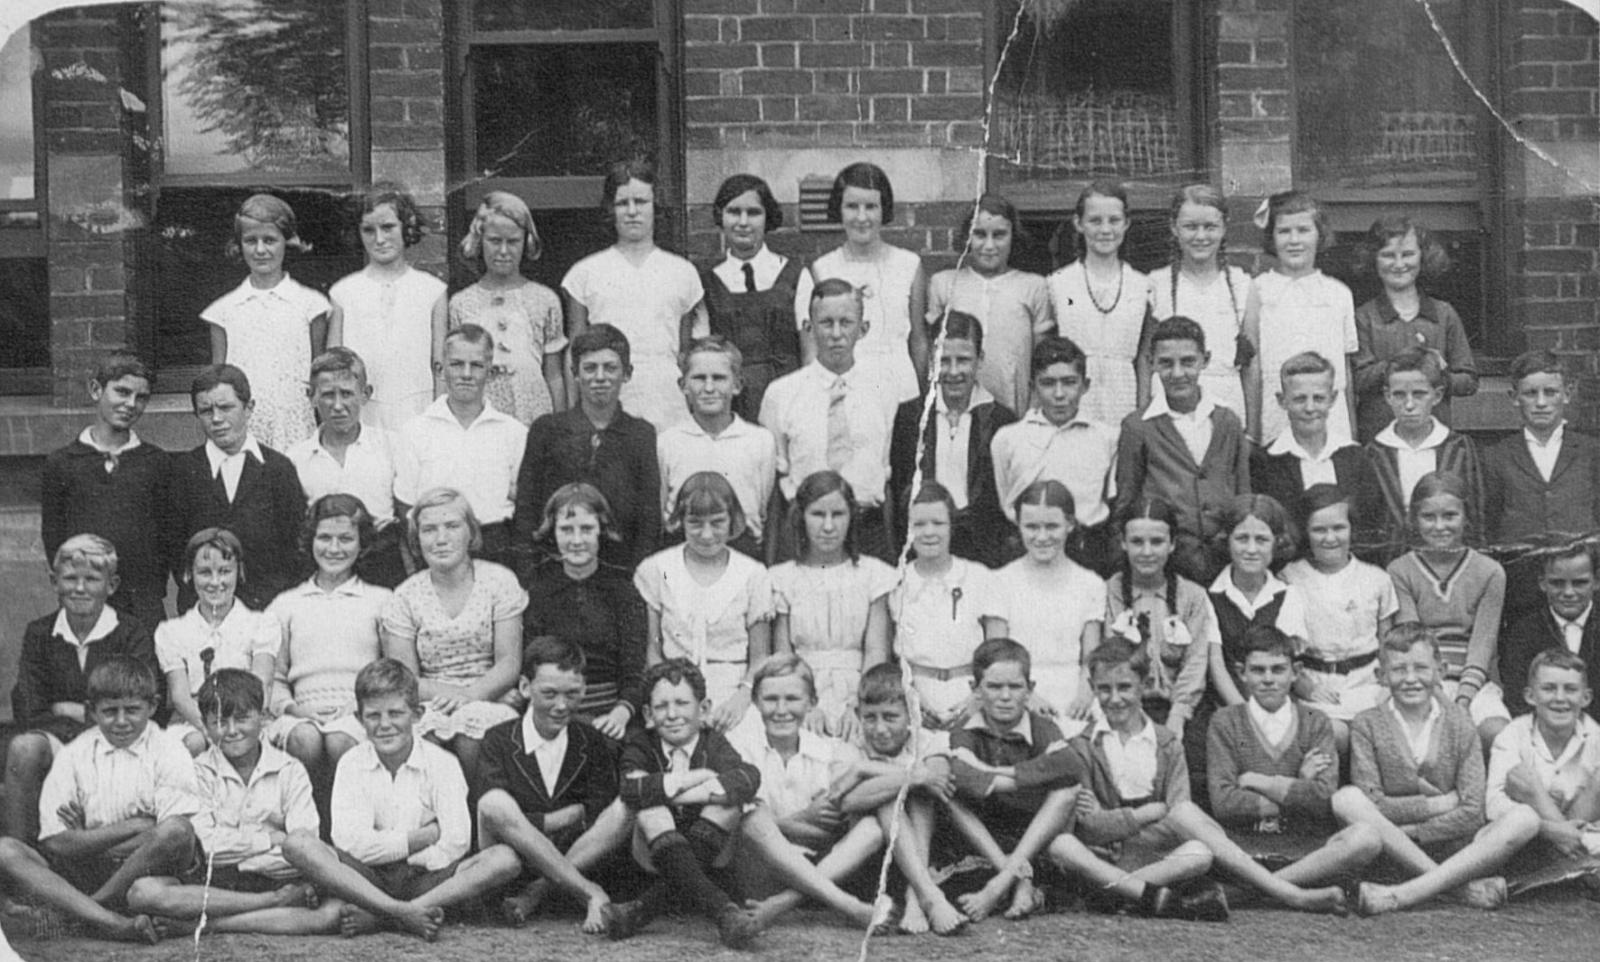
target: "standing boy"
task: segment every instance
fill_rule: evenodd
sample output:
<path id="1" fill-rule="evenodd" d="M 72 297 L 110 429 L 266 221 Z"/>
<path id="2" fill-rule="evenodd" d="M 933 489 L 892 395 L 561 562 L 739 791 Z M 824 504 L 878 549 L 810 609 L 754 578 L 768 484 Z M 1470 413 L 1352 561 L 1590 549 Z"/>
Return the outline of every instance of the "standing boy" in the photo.
<path id="1" fill-rule="evenodd" d="M 680 358 L 681 375 L 679 382 L 692 419 L 665 428 L 655 441 L 662 482 L 662 518 L 671 518 L 679 489 L 690 476 L 701 471 L 717 471 L 729 481 L 746 519 L 744 531 L 730 542 L 730 546 L 760 561 L 764 556 L 761 549 L 764 516 L 774 488 L 776 475 L 776 444 L 771 432 L 738 416 L 733 402 L 742 392 L 740 350 L 726 338 L 714 336 L 694 340 Z"/>
<path id="2" fill-rule="evenodd" d="M 172 519 L 168 526 L 168 567 L 180 585 L 178 610 L 187 611 L 196 601 L 195 589 L 185 576 L 186 545 L 193 534 L 210 527 L 226 528 L 239 538 L 248 567 L 248 578 L 239 585 L 238 597 L 254 610 L 262 610 L 278 593 L 299 582 L 303 560 L 297 541 L 307 505 L 294 466 L 283 454 L 262 445 L 250 434 L 249 425 L 254 406 L 249 381 L 242 369 L 224 363 L 204 369 L 190 386 L 193 410 L 208 438 L 204 444 L 174 457 L 171 490 Z"/>
<path id="3" fill-rule="evenodd" d="M 631 572 L 643 558 L 657 549 L 662 526 L 660 477 L 656 450 L 656 431 L 650 423 L 623 410 L 619 392 L 632 376 L 631 351 L 627 337 L 611 325 L 595 324 L 573 338 L 569 348 L 578 394 L 578 406 L 539 417 L 528 431 L 516 487 L 515 531 L 518 551 L 538 555 L 532 540 L 543 523 L 545 503 L 561 485 L 581 481 L 594 485 L 606 498 L 616 540 L 602 540 L 601 559 Z"/>
<path id="4" fill-rule="evenodd" d="M 1544 650 L 1563 650 L 1581 659 L 1587 665 L 1588 687 L 1592 691 L 1600 686 L 1600 618 L 1595 618 L 1593 606 L 1600 566 L 1596 564 L 1595 549 L 1581 541 L 1541 553 L 1533 558 L 1542 568 L 1539 584 L 1545 604 L 1520 616 L 1502 631 L 1498 644 L 1500 681 L 1507 709 L 1514 715 L 1522 715 L 1531 708 L 1524 696 L 1534 658 Z M 1587 707 L 1591 716 L 1600 721 L 1600 707 L 1592 699 Z"/>
<path id="5" fill-rule="evenodd" d="M 1016 523 L 1015 503 L 1025 489 L 1036 481 L 1056 479 L 1072 493 L 1077 525 L 1073 536 L 1085 550 L 1074 553 L 1081 564 L 1101 572 L 1108 562 L 1110 504 L 1115 493 L 1117 430 L 1080 415 L 1080 401 L 1091 387 L 1083 351 L 1068 338 L 1052 335 L 1038 341 L 1029 363 L 1034 404 L 1018 422 L 998 429 L 991 445 L 998 501 L 1012 526 Z M 1013 528 L 1006 529 L 1010 543 L 1005 551 L 1006 560 L 1021 555 L 1021 543 Z"/>
<path id="6" fill-rule="evenodd" d="M 778 482 L 785 503 L 791 502 L 801 482 L 816 471 L 837 470 L 850 484 L 860 510 L 851 525 L 860 552 L 891 562 L 895 555 L 888 522 L 889 451 L 893 422 L 899 402 L 892 387 L 856 362 L 855 347 L 871 326 L 863 317 L 862 293 L 846 281 L 831 278 L 815 285 L 804 330 L 815 348 L 813 361 L 771 383 L 763 400 L 760 421 L 776 438 Z M 768 560 L 784 561 L 795 557 L 795 545 L 779 542 L 791 529 L 780 523 L 769 528 Z"/>
<path id="7" fill-rule="evenodd" d="M 454 755 L 413 733 L 422 712 L 416 677 L 400 662 L 384 657 L 361 669 L 354 686 L 358 713 L 369 740 L 346 753 L 338 763 L 332 792 L 331 847 L 311 832 L 295 830 L 282 845 L 286 860 L 315 885 L 348 903 L 341 910 L 340 929 L 346 937 L 377 930 L 381 922 L 431 941 L 436 938 L 447 907 L 500 888 L 513 880 L 522 869 L 515 853 L 505 845 L 492 845 L 469 857 L 470 829 L 466 783 Z"/>
<path id="8" fill-rule="evenodd" d="M 149 875 L 175 876 L 190 869 L 196 856 L 195 837 L 189 819 L 199 811 L 194 768 L 186 749 L 149 722 L 157 704 L 158 680 L 149 666 L 136 658 L 120 655 L 102 661 L 88 674 L 86 703 L 95 725 L 58 753 L 39 798 L 40 840 L 37 849 L 18 839 L 0 837 L 0 874 L 10 891 L 21 893 L 86 924 L 107 937 L 121 940 L 157 942 L 161 935 L 149 915 L 130 917 L 118 913 L 135 881 Z"/>
<path id="9" fill-rule="evenodd" d="M 528 703 L 524 717 L 489 728 L 482 741 L 478 811 L 480 846 L 502 843 L 513 849 L 524 863 L 523 884 L 502 902 L 503 915 L 515 926 L 528 921 L 553 885 L 586 904 L 585 932 L 603 932 L 602 909 L 611 902 L 603 888 L 586 876 L 622 847 L 630 824 L 618 796 L 614 742 L 572 715 L 584 696 L 586 663 L 581 647 L 547 636 L 532 639 L 524 649 L 519 690 Z"/>
<path id="10" fill-rule="evenodd" d="M 111 354 L 100 363 L 89 386 L 96 419 L 72 442 L 46 457 L 41 484 L 41 532 L 47 559 L 55 559 L 62 544 L 73 535 L 92 532 L 116 546 L 121 578 L 110 603 L 121 613 L 134 615 L 150 632 L 164 619 L 167 572 L 161 539 L 167 513 L 170 463 L 168 452 L 142 441 L 133 429 L 145 410 L 151 391 L 151 373 L 144 363 L 130 354 Z"/>
<path id="11" fill-rule="evenodd" d="M 1209 548 L 1220 536 L 1220 518 L 1237 495 L 1251 492 L 1249 445 L 1237 415 L 1202 395 L 1200 375 L 1210 360 L 1202 327 L 1187 317 L 1172 317 L 1155 324 L 1149 339 L 1154 367 L 1163 387 L 1142 411 L 1129 414 L 1123 421 L 1117 454 L 1117 508 L 1124 509 L 1141 497 L 1159 497 L 1173 505 L 1179 516 L 1171 562 L 1177 572 L 1202 585 L 1211 584 L 1226 562 Z"/>

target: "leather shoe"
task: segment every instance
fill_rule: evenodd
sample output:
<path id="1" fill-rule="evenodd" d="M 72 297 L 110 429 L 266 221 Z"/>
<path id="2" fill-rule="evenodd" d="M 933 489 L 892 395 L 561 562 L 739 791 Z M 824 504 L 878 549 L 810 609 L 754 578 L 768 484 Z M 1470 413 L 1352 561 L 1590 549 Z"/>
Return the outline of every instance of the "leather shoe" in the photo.
<path id="1" fill-rule="evenodd" d="M 716 920 L 720 940 L 724 946 L 733 949 L 744 949 L 749 947 L 760 933 L 760 924 L 752 913 L 733 904 L 729 903 L 717 913 Z"/>

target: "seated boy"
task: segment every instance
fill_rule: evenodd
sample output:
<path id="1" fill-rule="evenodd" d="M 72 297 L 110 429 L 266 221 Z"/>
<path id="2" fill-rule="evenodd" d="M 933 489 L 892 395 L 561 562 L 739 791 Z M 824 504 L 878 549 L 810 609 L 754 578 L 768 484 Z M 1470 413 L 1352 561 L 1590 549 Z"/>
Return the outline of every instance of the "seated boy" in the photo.
<path id="1" fill-rule="evenodd" d="M 1332 802 L 1334 813 L 1343 824 L 1365 824 L 1377 830 L 1386 856 L 1412 877 L 1396 886 L 1361 883 L 1358 910 L 1366 916 L 1410 907 L 1453 889 L 1469 905 L 1492 910 L 1505 901 L 1505 879 L 1489 876 L 1538 832 L 1538 817 L 1523 805 L 1484 825 L 1484 765 L 1480 737 L 1467 712 L 1438 691 L 1443 672 L 1436 637 L 1418 622 L 1397 624 L 1383 636 L 1379 676 L 1389 690 L 1389 699 L 1357 715 L 1351 725 L 1351 783 L 1335 792 Z"/>
<path id="2" fill-rule="evenodd" d="M 1514 719 L 1496 738 L 1489 760 L 1485 812 L 1494 822 L 1519 809 L 1531 809 L 1538 819 L 1537 840 L 1513 860 L 1530 871 L 1563 859 L 1600 857 L 1600 724 L 1583 712 L 1594 698 L 1583 660 L 1562 649 L 1549 649 L 1536 655 L 1529 670 L 1525 696 L 1533 712 Z"/>
<path id="3" fill-rule="evenodd" d="M 126 655 L 157 669 L 151 626 L 120 614 L 106 603 L 119 587 L 119 555 L 111 543 L 98 535 L 82 534 L 65 539 L 56 550 L 51 576 L 60 604 L 58 611 L 29 623 L 25 629 L 16 685 L 12 693 L 13 717 L 23 731 L 10 739 L 5 762 L 5 832 L 30 844 L 38 837 L 38 795 L 43 781 L 60 749 L 94 724 L 85 709 L 87 676 L 111 656 Z"/>
<path id="4" fill-rule="evenodd" d="M 144 662 L 124 654 L 102 660 L 88 675 L 85 700 L 95 726 L 61 749 L 43 785 L 39 800 L 40 839 L 37 850 L 16 838 L 0 838 L 0 875 L 10 893 L 19 894 L 83 922 L 107 937 L 129 941 L 157 941 L 162 933 L 148 915 L 129 917 L 118 913 L 133 882 L 148 875 L 179 875 L 193 867 L 197 848 L 190 820 L 199 810 L 193 762 L 181 744 L 150 723 L 159 692 L 155 672 Z"/>
<path id="5" fill-rule="evenodd" d="M 1092 385 L 1086 373 L 1087 357 L 1075 343 L 1065 337 L 1047 336 L 1035 345 L 1029 365 L 1034 405 L 1016 422 L 996 430 L 991 448 L 999 504 L 1009 520 L 1014 519 L 1012 507 L 1025 489 L 1036 481 L 1054 479 L 1065 485 L 1072 494 L 1078 526 L 1073 537 L 1082 550 L 1074 552 L 1077 561 L 1102 574 L 1108 563 L 1109 513 L 1115 487 L 1117 429 L 1079 415 L 1080 401 Z M 1004 561 L 1021 555 L 1023 549 L 1014 528 L 1009 528 Z"/>
<path id="6" fill-rule="evenodd" d="M 1527 561 L 1539 566 L 1541 573 L 1538 584 L 1545 604 L 1525 612 L 1502 630 L 1498 645 L 1500 682 L 1507 709 L 1514 715 L 1524 714 L 1531 709 L 1524 695 L 1534 657 L 1546 649 L 1564 650 L 1585 662 L 1589 690 L 1600 688 L 1600 618 L 1595 618 L 1593 607 L 1599 569 L 1593 547 L 1581 542 L 1538 553 Z M 1587 712 L 1600 722 L 1600 707 L 1591 698 Z"/>
<path id="7" fill-rule="evenodd" d="M 1256 625 L 1246 631 L 1238 670 L 1247 701 L 1219 709 L 1210 722 L 1207 744 L 1207 776 L 1212 815 L 1244 849 L 1259 857 L 1264 854 L 1294 861 L 1277 872 L 1279 878 L 1299 885 L 1326 884 L 1361 870 L 1381 853 L 1381 842 L 1375 830 L 1359 823 L 1336 831 L 1330 801 L 1338 783 L 1339 760 L 1332 724 L 1325 714 L 1289 698 L 1296 674 L 1293 639 L 1272 625 Z"/>
<path id="8" fill-rule="evenodd" d="M 1249 465 L 1250 446 L 1236 414 L 1203 396 L 1200 375 L 1210 360 L 1202 327 L 1187 317 L 1171 317 L 1156 324 L 1150 335 L 1151 362 L 1164 387 L 1142 411 L 1133 412 L 1124 419 L 1118 444 L 1116 486 L 1118 510 L 1126 509 L 1139 497 L 1160 497 L 1174 506 L 1179 517 L 1172 560 L 1173 570 L 1203 585 L 1211 584 L 1227 560 L 1209 547 L 1220 540 L 1220 517 L 1237 495 L 1251 492 Z"/>
<path id="9" fill-rule="evenodd" d="M 134 429 L 151 397 L 152 371 L 134 355 L 119 353 L 108 355 L 99 365 L 88 388 L 96 418 L 75 440 L 47 455 L 41 477 L 41 534 L 47 559 L 55 560 L 65 540 L 83 532 L 98 535 L 117 547 L 121 562 L 120 583 L 110 603 L 121 613 L 135 616 L 149 632 L 166 617 L 164 602 L 168 577 L 161 538 L 169 508 L 168 490 L 170 463 L 169 453 L 140 439 Z"/>
<path id="10" fill-rule="evenodd" d="M 738 829 L 742 806 L 753 800 L 760 785 L 760 771 L 743 760 L 723 735 L 708 726 L 711 708 L 701 671 L 684 659 L 669 659 L 649 668 L 645 678 L 647 716 L 654 728 L 630 734 L 623 744 L 620 766 L 622 799 L 635 818 L 633 853 L 640 865 L 659 874 L 636 901 L 602 906 L 605 933 L 613 940 L 628 939 L 675 900 L 716 921 L 722 943 L 731 948 L 747 947 L 759 933 L 759 922 L 751 912 L 736 905 L 705 873 L 723 855 L 732 832 Z"/>
<path id="11" fill-rule="evenodd" d="M 1407 551 L 1411 532 L 1407 514 L 1414 486 L 1423 475 L 1436 471 L 1452 471 L 1465 482 L 1469 532 L 1481 529 L 1484 503 L 1483 482 L 1476 451 L 1471 439 L 1441 423 L 1432 413 L 1445 391 L 1446 374 L 1437 352 L 1417 348 L 1399 353 L 1386 362 L 1385 396 L 1395 419 L 1365 446 L 1376 477 L 1383 510 L 1380 521 L 1382 545 L 1369 552 L 1371 563 L 1386 564 Z"/>
<path id="12" fill-rule="evenodd" d="M 311 831 L 293 831 L 282 845 L 286 860 L 318 888 L 347 902 L 341 909 L 340 930 L 347 937 L 374 931 L 383 923 L 433 941 L 442 925 L 446 907 L 497 889 L 512 881 L 522 868 L 515 852 L 505 845 L 493 845 L 467 858 L 471 833 L 465 780 L 455 756 L 425 739 L 415 737 L 413 729 L 422 712 L 416 677 L 401 662 L 383 657 L 359 671 L 354 686 L 358 714 L 369 740 L 342 755 L 335 773 L 331 805 L 331 847 Z"/>
<path id="13" fill-rule="evenodd" d="M 1600 440 L 1569 425 L 1565 416 L 1573 385 L 1559 357 L 1550 351 L 1530 351 L 1516 358 L 1510 366 L 1511 395 L 1522 424 L 1522 431 L 1493 445 L 1483 453 L 1486 541 L 1491 545 L 1561 543 L 1600 529 Z M 1525 613 L 1539 608 L 1542 601 L 1537 583 L 1540 563 L 1534 551 L 1515 557 L 1506 552 L 1497 556 L 1506 569 L 1507 581 L 1502 623 L 1509 626 Z M 1593 672 L 1596 658 L 1586 658 Z"/>
<path id="14" fill-rule="evenodd" d="M 198 920 L 204 912 L 210 931 L 294 935 L 338 932 L 342 904 L 331 899 L 313 908 L 314 893 L 282 856 L 282 846 L 289 832 L 320 830 L 309 777 L 302 764 L 263 741 L 264 695 L 259 679 L 246 670 L 222 668 L 205 681 L 197 695 L 210 747 L 195 759 L 201 809 L 191 818 L 203 859 L 186 877 L 150 876 L 136 880 L 127 895 L 131 909 L 167 919 Z"/>
<path id="15" fill-rule="evenodd" d="M 1070 752 L 1084 779 L 1076 804 L 1077 824 L 1072 832 L 1063 833 L 1051 846 L 1051 857 L 1064 869 L 1085 878 L 1093 888 L 1086 899 L 1093 909 L 1117 911 L 1119 896 L 1143 914 L 1222 922 L 1229 915 L 1226 900 L 1215 885 L 1202 883 L 1177 896 L 1170 887 L 1203 876 L 1214 863 L 1236 879 L 1276 901 L 1298 910 L 1343 914 L 1345 897 L 1339 887 L 1304 888 L 1291 876 L 1270 873 L 1229 838 L 1225 830 L 1190 800 L 1190 782 L 1183 747 L 1176 736 L 1147 717 L 1142 706 L 1149 670 L 1147 650 L 1116 637 L 1091 652 L 1089 667 L 1092 687 L 1103 717 L 1092 729 L 1071 739 Z"/>
<path id="16" fill-rule="evenodd" d="M 616 759 L 612 741 L 572 715 L 584 696 L 586 661 L 581 647 L 550 636 L 533 637 L 524 649 L 519 690 L 529 703 L 523 717 L 488 729 L 482 743 L 478 820 L 481 849 L 497 843 L 510 846 L 523 860 L 525 884 L 501 903 L 504 916 L 513 926 L 527 922 L 553 885 L 586 904 L 585 932 L 602 932 L 601 908 L 611 901 L 602 887 L 585 875 L 619 850 L 627 837 L 629 818 L 618 797 Z"/>
<path id="17" fill-rule="evenodd" d="M 1059 765 L 1065 761 L 1066 742 L 1055 722 L 1027 708 L 1033 686 L 1028 649 L 1010 638 L 987 639 L 974 650 L 972 665 L 976 710 L 964 726 L 951 734 L 952 767 L 960 797 L 975 817 L 966 827 L 957 813 L 957 825 L 996 869 L 996 874 L 980 891 L 959 898 L 962 911 L 975 922 L 989 915 L 1009 891 L 1013 896 L 1004 916 L 1020 920 L 1040 908 L 1043 900 L 1033 881 L 1033 861 L 1069 825 L 1076 792 L 1072 769 Z M 1042 764 L 1045 758 L 1058 765 Z"/>
<path id="18" fill-rule="evenodd" d="M 960 807 L 954 800 L 954 782 L 950 769 L 948 733 L 925 729 L 913 722 L 899 665 L 880 663 L 864 672 L 858 691 L 857 713 L 861 723 L 864 755 L 840 783 L 839 809 L 848 814 L 874 813 L 886 839 L 896 818 L 901 820 L 892 857 L 907 881 L 900 930 L 914 935 L 931 929 L 938 935 L 956 935 L 969 921 L 948 900 L 931 875 L 930 855 L 937 806 Z M 898 807 L 902 790 L 906 792 L 903 810 Z M 960 817 L 969 822 L 973 817 L 963 810 Z"/>

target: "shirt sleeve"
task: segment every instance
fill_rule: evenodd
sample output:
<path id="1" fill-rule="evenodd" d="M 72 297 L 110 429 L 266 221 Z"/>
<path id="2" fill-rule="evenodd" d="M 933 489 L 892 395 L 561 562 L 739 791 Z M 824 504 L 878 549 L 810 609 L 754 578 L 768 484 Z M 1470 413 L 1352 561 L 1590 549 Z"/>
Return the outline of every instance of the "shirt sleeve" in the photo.
<path id="1" fill-rule="evenodd" d="M 1506 784 L 1510 771 L 1521 761 L 1516 743 L 1522 727 L 1514 723 L 1502 730 L 1493 743 L 1488 764 L 1485 788 L 1485 815 L 1491 821 L 1499 819 L 1517 805 L 1506 792 Z"/>
<path id="2" fill-rule="evenodd" d="M 809 265 L 801 271 L 797 281 L 795 298 L 793 307 L 797 328 L 804 329 L 809 319 L 809 309 L 812 292 L 815 286 L 815 280 L 812 266 Z"/>
<path id="3" fill-rule="evenodd" d="M 215 772 L 206 767 L 197 766 L 196 778 L 202 803 L 190 822 L 196 837 L 208 856 L 225 865 L 235 864 L 249 856 L 266 850 L 269 846 L 263 830 L 251 825 L 222 825 L 216 816 L 223 802 L 220 781 Z"/>
<path id="4" fill-rule="evenodd" d="M 381 622 L 382 633 L 386 636 L 415 644 L 419 633 L 419 626 L 414 616 L 407 596 L 401 591 L 396 591 L 385 604 L 382 611 Z"/>
<path id="5" fill-rule="evenodd" d="M 662 589 L 659 554 L 645 558 L 640 564 L 633 574 L 633 585 L 649 610 L 659 613 L 663 610 L 664 602 Z"/>
<path id="6" fill-rule="evenodd" d="M 746 583 L 746 606 L 745 623 L 747 627 L 773 619 L 775 615 L 774 592 L 772 582 L 767 570 L 757 562 L 753 567 Z"/>
<path id="7" fill-rule="evenodd" d="M 381 831 L 376 829 L 376 812 L 373 806 L 374 795 L 364 783 L 366 779 L 355 763 L 364 752 L 352 751 L 342 758 L 335 774 L 330 803 L 331 839 L 335 846 L 364 864 L 375 865 L 389 864 L 407 859 L 409 847 L 407 833 L 399 830 Z"/>
<path id="8" fill-rule="evenodd" d="M 534 283 L 530 286 L 538 290 L 533 296 L 534 323 L 540 332 L 544 355 L 558 353 L 568 345 L 568 339 L 565 333 L 563 315 L 559 297 L 552 291 L 540 284 Z"/>
<path id="9" fill-rule="evenodd" d="M 81 801 L 78 797 L 76 762 L 78 753 L 73 750 L 73 745 L 69 744 L 62 752 L 58 753 L 42 784 L 39 799 L 39 837 L 41 841 L 63 833 L 68 829 L 58 814 L 58 809 L 72 801 Z"/>
<path id="10" fill-rule="evenodd" d="M 256 656 L 264 654 L 277 658 L 283 646 L 284 631 L 281 624 L 276 616 L 270 612 L 261 612 L 256 614 L 249 638 L 249 653 L 252 659 Z"/>
<path id="11" fill-rule="evenodd" d="M 471 823 L 467 806 L 468 788 L 460 766 L 453 755 L 441 749 L 427 753 L 429 759 L 425 766 L 431 794 L 431 806 L 439 828 L 439 839 L 431 845 L 412 854 L 408 862 L 429 871 L 445 868 L 465 857 L 469 851 L 471 839 Z"/>
<path id="12" fill-rule="evenodd" d="M 191 756 L 180 740 L 163 736 L 151 738 L 152 747 L 160 741 L 154 774 L 155 782 L 153 795 L 156 809 L 154 816 L 158 821 L 180 816 L 189 817 L 199 812 L 201 805 L 198 790 L 196 769 Z"/>
<path id="13" fill-rule="evenodd" d="M 528 607 L 528 595 L 508 569 L 502 567 L 495 573 L 493 585 L 493 595 L 491 605 L 491 620 L 496 623 L 510 619 L 519 619 Z"/>

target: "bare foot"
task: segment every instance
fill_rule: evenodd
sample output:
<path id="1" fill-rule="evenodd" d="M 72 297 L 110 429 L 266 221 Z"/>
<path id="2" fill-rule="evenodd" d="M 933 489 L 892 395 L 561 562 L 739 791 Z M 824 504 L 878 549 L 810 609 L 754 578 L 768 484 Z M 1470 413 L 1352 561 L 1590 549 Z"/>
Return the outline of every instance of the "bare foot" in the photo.
<path id="1" fill-rule="evenodd" d="M 148 915 L 138 915 L 131 919 L 124 934 L 118 936 L 125 941 L 142 942 L 153 945 L 159 943 L 164 933 L 153 918 Z"/>
<path id="2" fill-rule="evenodd" d="M 526 924 L 533 916 L 546 893 L 547 883 L 540 879 L 531 883 L 519 892 L 502 900 L 501 905 L 502 917 L 506 924 L 515 928 Z"/>
<path id="3" fill-rule="evenodd" d="M 1040 910 L 1043 906 L 1043 894 L 1039 892 L 1030 879 L 1019 879 L 1014 887 L 1012 901 L 1003 916 L 1012 921 L 1023 919 Z"/>
<path id="4" fill-rule="evenodd" d="M 601 897 L 592 898 L 587 904 L 585 918 L 581 926 L 582 931 L 587 934 L 601 934 L 605 931 L 604 914 L 605 907 L 610 904 L 609 898 Z"/>
<path id="5" fill-rule="evenodd" d="M 973 921 L 980 921 L 990 915 L 1011 887 L 1011 880 L 1006 876 L 997 874 L 979 891 L 960 896 L 958 900 L 963 913 Z"/>
<path id="6" fill-rule="evenodd" d="M 277 907 L 293 907 L 316 908 L 319 903 L 319 899 L 316 888 L 307 882 L 294 882 L 282 886 L 273 892 L 273 904 Z"/>
<path id="7" fill-rule="evenodd" d="M 1337 886 L 1328 887 L 1305 890 L 1305 894 L 1294 907 L 1302 911 L 1333 915 L 1343 917 L 1350 913 L 1343 890 Z"/>
<path id="8" fill-rule="evenodd" d="M 340 910 L 340 932 L 343 937 L 348 938 L 371 933 L 377 931 L 379 927 L 377 917 L 360 907 L 352 904 L 344 904 Z"/>
<path id="9" fill-rule="evenodd" d="M 1362 882 L 1359 887 L 1357 911 L 1363 916 L 1372 916 L 1397 911 L 1400 907 L 1398 898 L 1391 887 Z"/>
<path id="10" fill-rule="evenodd" d="M 1499 876 L 1491 876 L 1473 880 L 1457 889 L 1457 894 L 1463 903 L 1469 906 L 1485 910 L 1493 910 L 1503 906 L 1507 899 L 1507 885 L 1505 879 Z"/>
<path id="11" fill-rule="evenodd" d="M 404 930 L 420 937 L 425 941 L 432 942 L 436 940 L 444 919 L 444 909 L 440 907 L 424 907 L 411 903 L 405 903 L 401 911 L 393 915 L 393 920 Z"/>
<path id="12" fill-rule="evenodd" d="M 872 932 L 880 934 L 892 932 L 892 920 L 895 908 L 895 903 L 892 897 L 885 893 L 878 896 L 868 910 L 867 917 L 864 922 Z M 859 918 L 856 923 L 861 924 Z"/>
<path id="13" fill-rule="evenodd" d="M 939 936 L 949 936 L 961 933 L 968 924 L 968 919 L 953 906 L 942 895 L 928 906 L 927 916 L 933 931 Z"/>
<path id="14" fill-rule="evenodd" d="M 905 910 L 899 925 L 899 930 L 907 934 L 924 934 L 930 930 L 929 920 L 919 900 L 913 896 L 908 895 L 905 904 Z"/>
<path id="15" fill-rule="evenodd" d="M 744 907 L 751 912 L 763 932 L 772 926 L 782 914 L 781 906 L 776 903 L 775 897 L 761 900 L 747 900 Z"/>

